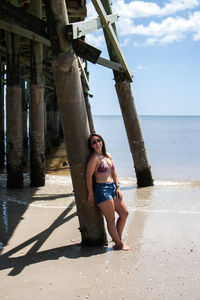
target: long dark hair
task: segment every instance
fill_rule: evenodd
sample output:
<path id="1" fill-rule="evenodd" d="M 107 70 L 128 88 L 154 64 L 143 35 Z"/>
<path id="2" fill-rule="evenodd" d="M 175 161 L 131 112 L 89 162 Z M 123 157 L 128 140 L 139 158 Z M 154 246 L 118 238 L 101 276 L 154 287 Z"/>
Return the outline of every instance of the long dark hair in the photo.
<path id="1" fill-rule="evenodd" d="M 93 137 L 99 137 L 97 138 L 101 139 L 102 143 L 102 152 L 105 157 L 107 157 L 107 155 L 105 143 L 104 139 L 101 137 L 101 135 L 94 133 L 93 133 L 89 136 L 88 141 L 88 147 L 91 153 L 95 152 L 94 151 L 94 150 L 91 144 L 91 141 Z"/>

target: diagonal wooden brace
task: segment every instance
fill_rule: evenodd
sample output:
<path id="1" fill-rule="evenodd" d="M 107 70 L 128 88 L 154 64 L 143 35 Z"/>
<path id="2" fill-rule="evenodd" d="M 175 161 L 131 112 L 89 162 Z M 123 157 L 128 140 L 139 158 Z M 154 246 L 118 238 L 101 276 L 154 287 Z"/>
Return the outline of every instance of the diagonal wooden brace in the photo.
<path id="1" fill-rule="evenodd" d="M 100 0 L 92 0 L 92 2 L 99 16 L 105 30 L 107 34 L 109 39 L 113 46 L 117 56 L 118 57 L 120 62 L 123 67 L 124 71 L 126 72 L 129 79 L 132 83 L 132 76 L 127 65 L 124 57 L 121 50 L 118 39 L 113 29 L 112 25 L 109 20 L 104 8 Z"/>

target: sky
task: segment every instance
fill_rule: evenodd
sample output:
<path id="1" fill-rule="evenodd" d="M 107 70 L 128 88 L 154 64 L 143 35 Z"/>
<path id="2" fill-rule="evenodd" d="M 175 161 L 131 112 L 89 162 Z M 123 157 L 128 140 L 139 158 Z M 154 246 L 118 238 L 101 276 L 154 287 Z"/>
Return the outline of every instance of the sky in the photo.
<path id="1" fill-rule="evenodd" d="M 112 7 L 113 12 L 118 14 L 119 18 L 116 24 L 118 36 L 123 54 L 130 71 L 133 76 L 133 82 L 131 85 L 138 115 L 200 115 L 200 0 L 154 0 L 150 1 L 116 0 L 112 0 Z M 88 70 L 90 74 L 90 92 L 93 96 L 90 100 L 93 115 L 120 115 L 121 113 L 115 89 L 115 83 L 112 70 L 96 64 L 88 63 Z M 86 42 L 102 51 L 101 57 L 108 58 L 106 45 L 102 29 L 86 35 Z M 87 1 L 88 19 L 98 16 L 91 1 Z"/>

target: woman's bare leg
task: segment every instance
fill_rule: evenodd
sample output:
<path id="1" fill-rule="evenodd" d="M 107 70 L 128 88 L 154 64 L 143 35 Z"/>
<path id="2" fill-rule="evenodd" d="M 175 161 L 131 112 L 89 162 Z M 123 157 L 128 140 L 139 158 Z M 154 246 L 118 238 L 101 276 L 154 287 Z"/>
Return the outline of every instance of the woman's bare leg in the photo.
<path id="1" fill-rule="evenodd" d="M 103 215 L 105 216 L 107 223 L 107 225 L 108 231 L 116 245 L 117 248 L 123 250 L 130 250 L 131 248 L 125 245 L 122 241 L 118 233 L 118 231 L 115 222 L 115 206 L 113 198 L 112 200 L 108 200 L 99 204 L 99 206 Z M 120 227 L 122 227 L 121 224 Z"/>
<path id="2" fill-rule="evenodd" d="M 106 218 L 108 231 L 110 235 L 115 243 L 117 247 L 121 248 L 122 247 L 122 243 L 120 237 L 119 237 L 117 229 L 115 223 L 115 210 L 114 201 L 112 200 L 108 200 L 104 202 L 103 202 L 98 205 L 99 206 L 102 213 L 105 217 Z"/>
<path id="3" fill-rule="evenodd" d="M 122 238 L 122 234 L 126 221 L 127 218 L 129 213 L 124 201 L 121 199 L 114 199 L 115 209 L 119 216 L 116 225 L 117 229 L 120 239 Z"/>

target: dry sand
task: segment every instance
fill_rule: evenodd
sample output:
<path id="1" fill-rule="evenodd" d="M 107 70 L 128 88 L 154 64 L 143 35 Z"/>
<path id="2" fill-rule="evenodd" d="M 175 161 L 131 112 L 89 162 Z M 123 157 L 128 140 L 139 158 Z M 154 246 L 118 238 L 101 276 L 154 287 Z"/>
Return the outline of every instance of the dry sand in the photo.
<path id="1" fill-rule="evenodd" d="M 199 185 L 179 183 L 164 185 L 160 184 L 150 188 L 137 189 L 134 183 L 122 184 L 122 191 L 130 213 L 124 234 L 125 241 L 132 247 L 132 251 L 126 252 L 113 250 L 111 240 L 106 248 L 80 248 L 80 239 L 79 227 L 71 184 L 69 178 L 47 176 L 47 183 L 45 187 L 36 189 L 28 187 L 22 190 L 10 191 L 1 188 L 0 194 L 2 203 L 9 199 L 9 204 L 3 212 L 2 226 L 5 236 L 7 231 L 8 243 L 1 251 L 0 264 L 0 299 L 24 300 L 31 299 L 67 299 L 118 300 L 122 299 L 129 300 L 174 300 L 178 299 L 191 300 L 200 300 L 199 282 L 200 276 L 200 216 Z"/>

